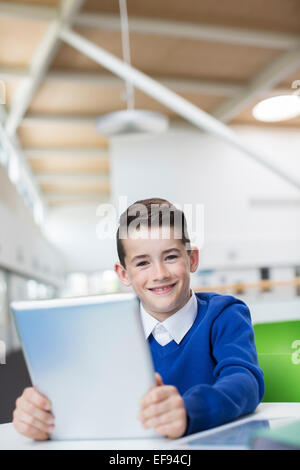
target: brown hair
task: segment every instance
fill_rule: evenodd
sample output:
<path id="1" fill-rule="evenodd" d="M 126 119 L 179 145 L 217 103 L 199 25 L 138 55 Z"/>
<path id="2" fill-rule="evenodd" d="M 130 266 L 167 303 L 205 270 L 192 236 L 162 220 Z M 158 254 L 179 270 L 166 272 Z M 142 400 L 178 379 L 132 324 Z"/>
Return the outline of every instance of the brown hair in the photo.
<path id="1" fill-rule="evenodd" d="M 167 200 L 159 198 L 151 198 L 137 201 L 131 205 L 121 214 L 118 228 L 116 236 L 117 244 L 117 250 L 119 258 L 121 264 L 125 267 L 125 256 L 126 256 L 122 239 L 128 237 L 128 230 L 133 221 L 136 220 L 137 224 L 136 228 L 137 230 L 143 226 L 149 228 L 155 225 L 159 227 L 169 224 L 170 228 L 175 228 L 179 229 L 179 237 L 189 253 L 190 249 L 190 240 L 187 231 L 187 225 L 184 213 Z"/>

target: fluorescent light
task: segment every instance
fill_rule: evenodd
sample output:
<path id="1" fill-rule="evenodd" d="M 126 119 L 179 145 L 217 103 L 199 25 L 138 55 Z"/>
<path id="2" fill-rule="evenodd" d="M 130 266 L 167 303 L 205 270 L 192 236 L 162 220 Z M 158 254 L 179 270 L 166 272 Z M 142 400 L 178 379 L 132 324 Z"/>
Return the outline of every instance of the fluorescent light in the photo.
<path id="1" fill-rule="evenodd" d="M 293 94 L 289 95 L 281 95 L 272 97 L 264 100 L 255 105 L 252 112 L 254 117 L 258 120 L 266 122 L 273 122 L 282 121 L 294 118 L 300 115 L 300 98 L 296 95 Z"/>

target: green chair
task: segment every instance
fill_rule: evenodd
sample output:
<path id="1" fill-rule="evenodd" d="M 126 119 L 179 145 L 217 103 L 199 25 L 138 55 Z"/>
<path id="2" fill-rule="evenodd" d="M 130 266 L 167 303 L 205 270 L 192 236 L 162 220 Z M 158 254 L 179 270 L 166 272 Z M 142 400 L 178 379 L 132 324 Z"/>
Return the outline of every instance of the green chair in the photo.
<path id="1" fill-rule="evenodd" d="M 259 364 L 264 373 L 265 389 L 264 402 L 300 402 L 300 320 L 298 321 L 290 321 L 254 324 L 255 341 L 257 349 Z"/>

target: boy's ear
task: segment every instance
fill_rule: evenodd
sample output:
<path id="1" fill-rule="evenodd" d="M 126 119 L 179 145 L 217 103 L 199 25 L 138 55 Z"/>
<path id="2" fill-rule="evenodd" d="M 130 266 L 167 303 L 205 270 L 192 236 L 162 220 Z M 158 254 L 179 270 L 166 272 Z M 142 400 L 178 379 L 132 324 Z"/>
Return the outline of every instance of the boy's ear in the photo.
<path id="1" fill-rule="evenodd" d="M 194 273 L 197 269 L 199 264 L 199 249 L 196 247 L 191 247 L 190 254 L 189 253 L 190 259 L 190 272 Z"/>
<path id="2" fill-rule="evenodd" d="M 130 280 L 128 278 L 127 271 L 121 264 L 117 262 L 114 266 L 114 270 L 117 275 L 119 279 L 125 286 L 129 287 L 131 284 Z"/>

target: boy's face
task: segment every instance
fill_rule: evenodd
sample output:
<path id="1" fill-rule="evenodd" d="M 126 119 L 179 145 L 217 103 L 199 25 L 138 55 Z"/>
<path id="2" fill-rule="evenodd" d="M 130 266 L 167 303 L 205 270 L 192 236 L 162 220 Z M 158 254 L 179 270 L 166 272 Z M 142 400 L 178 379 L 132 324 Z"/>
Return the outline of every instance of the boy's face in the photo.
<path id="1" fill-rule="evenodd" d="M 148 232 L 146 238 L 139 238 L 137 239 L 129 238 L 122 240 L 125 252 L 125 261 L 126 269 L 119 263 L 115 263 L 115 270 L 122 283 L 127 286 L 132 286 L 143 305 L 146 311 L 152 315 L 160 321 L 162 321 L 183 307 L 190 297 L 190 272 L 195 272 L 198 266 L 199 254 L 197 248 L 192 248 L 190 256 L 181 240 L 174 238 L 174 232 L 170 229 L 170 236 L 167 240 L 163 238 L 161 229 L 143 229 Z"/>

